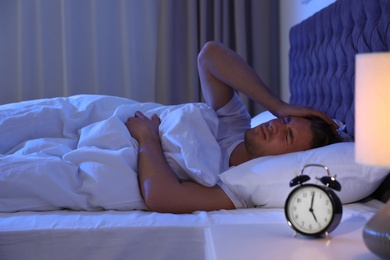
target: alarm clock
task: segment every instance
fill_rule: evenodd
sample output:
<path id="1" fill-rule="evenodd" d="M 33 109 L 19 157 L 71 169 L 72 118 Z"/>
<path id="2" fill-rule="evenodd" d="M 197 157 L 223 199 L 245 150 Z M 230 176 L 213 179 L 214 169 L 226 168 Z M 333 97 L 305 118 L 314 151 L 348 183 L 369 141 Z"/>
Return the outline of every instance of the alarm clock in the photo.
<path id="1" fill-rule="evenodd" d="M 341 187 L 335 176 L 331 176 L 328 167 L 318 164 L 308 164 L 303 167 L 300 174 L 290 181 L 290 187 L 298 185 L 288 196 L 286 200 L 284 210 L 288 225 L 292 227 L 293 230 L 302 235 L 317 237 L 326 236 L 337 227 L 340 222 L 342 215 L 342 205 L 340 200 L 333 190 L 340 191 Z M 315 177 L 324 185 L 311 184 L 302 184 L 311 178 L 307 175 L 302 174 L 307 167 L 320 167 L 327 171 L 327 175 L 321 178 Z"/>

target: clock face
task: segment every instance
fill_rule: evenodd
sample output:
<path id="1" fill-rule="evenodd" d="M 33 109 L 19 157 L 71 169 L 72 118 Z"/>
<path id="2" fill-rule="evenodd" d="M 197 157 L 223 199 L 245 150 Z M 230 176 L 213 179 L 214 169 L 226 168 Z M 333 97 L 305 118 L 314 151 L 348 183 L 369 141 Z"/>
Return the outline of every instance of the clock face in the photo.
<path id="1" fill-rule="evenodd" d="M 308 184 L 299 187 L 292 191 L 287 200 L 285 208 L 287 218 L 291 226 L 297 231 L 303 234 L 312 235 L 318 235 L 324 233 L 332 222 L 335 214 L 334 207 L 332 200 L 326 191 L 318 186 Z"/>

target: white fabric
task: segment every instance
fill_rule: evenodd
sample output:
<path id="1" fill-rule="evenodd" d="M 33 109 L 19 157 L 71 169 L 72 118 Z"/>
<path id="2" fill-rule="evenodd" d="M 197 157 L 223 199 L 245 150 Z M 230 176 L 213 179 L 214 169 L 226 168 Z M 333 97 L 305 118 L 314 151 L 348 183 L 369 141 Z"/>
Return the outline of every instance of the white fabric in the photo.
<path id="1" fill-rule="evenodd" d="M 168 107 L 153 103 L 138 103 L 134 101 L 115 97 L 82 95 L 73 97 L 31 101 L 3 106 L 0 111 L 0 133 L 4 141 L 0 145 L 0 170 L 0 211 L 31 210 L 50 210 L 64 208 L 83 210 L 114 209 L 119 210 L 146 209 L 139 192 L 137 178 L 137 143 L 130 135 L 124 123 L 137 110 L 144 112 L 149 117 L 156 112 L 161 118 L 160 132 L 163 148 L 169 163 L 180 179 L 191 179 L 207 186 L 213 186 L 218 182 L 221 163 L 221 151 L 216 139 L 218 124 L 216 112 L 203 104 L 187 104 Z"/>
<path id="2" fill-rule="evenodd" d="M 244 134 L 246 130 L 250 128 L 251 119 L 244 105 L 239 96 L 235 94 L 228 104 L 216 111 L 219 119 L 218 136 L 218 142 L 221 148 L 222 156 L 222 160 L 221 173 L 229 169 L 230 156 L 233 150 L 238 144 L 244 140 Z M 237 208 L 244 208 L 248 207 L 248 205 L 245 200 L 244 200 L 238 196 L 233 192 L 223 182 L 219 181 L 217 184 L 221 187 L 228 196 L 235 206 Z"/>
<path id="3" fill-rule="evenodd" d="M 268 111 L 264 111 L 255 116 L 251 119 L 251 126 L 252 128 L 258 126 L 260 124 L 276 118 L 272 113 Z"/>
<path id="4" fill-rule="evenodd" d="M 370 201 L 365 203 L 356 203 L 343 206 L 343 216 L 339 227 L 330 234 L 331 239 L 305 239 L 301 236 L 293 237 L 293 230 L 288 226 L 282 209 L 256 208 L 236 210 L 224 210 L 208 212 L 196 212 L 192 214 L 162 214 L 153 212 L 135 211 L 126 212 L 112 211 L 93 212 L 77 211 L 27 212 L 9 213 L 0 213 L 0 259 L 58 260 L 67 259 L 179 259 L 209 260 L 216 259 L 259 259 L 259 255 L 272 257 L 277 255 L 276 259 L 313 259 L 313 252 L 323 259 L 359 259 L 358 255 L 371 258 L 362 240 L 362 228 L 372 216 L 383 204 L 378 201 Z M 295 251 L 276 250 L 279 248 L 293 248 Z M 226 232 L 221 238 L 215 229 Z M 247 240 L 252 240 L 250 246 L 246 246 Z M 344 257 L 335 257 L 343 252 Z M 235 227 L 235 232 L 229 232 Z"/>
<path id="5" fill-rule="evenodd" d="M 258 206 L 267 207 L 283 207 L 287 194 L 292 190 L 288 185 L 291 179 L 307 164 L 320 164 L 328 166 L 332 175 L 338 175 L 337 180 L 341 183 L 342 189 L 340 192 L 336 192 L 344 204 L 360 200 L 371 194 L 380 184 L 390 171 L 388 168 L 369 166 L 359 164 L 355 162 L 355 144 L 352 142 L 345 142 L 311 150 L 276 156 L 269 156 L 255 159 L 223 172 L 220 176 L 221 180 L 229 189 L 233 193 L 243 201 L 242 204 L 248 207 Z M 251 119 L 251 128 L 277 117 L 268 111 L 264 111 Z M 314 177 L 321 177 L 327 173 L 321 169 L 315 176 L 311 176 L 311 182 L 316 182 Z M 334 120 L 339 126 L 339 131 L 343 131 L 345 126 L 340 120 Z M 344 133 L 340 136 L 345 140 L 350 140 L 350 136 Z"/>
<path id="6" fill-rule="evenodd" d="M 292 190 L 289 186 L 290 181 L 295 177 L 295 174 L 299 174 L 304 166 L 308 164 L 320 164 L 328 167 L 331 175 L 336 175 L 338 181 L 341 185 L 341 191 L 336 192 L 343 204 L 354 202 L 364 198 L 371 194 L 380 184 L 389 173 L 389 169 L 380 167 L 361 165 L 355 162 L 355 144 L 352 142 L 344 142 L 306 151 L 298 152 L 275 156 L 270 156 L 254 159 L 222 173 L 220 177 L 223 183 L 228 186 L 231 191 L 235 193 L 246 202 L 249 206 L 278 207 L 284 207 L 285 199 Z M 322 185 L 315 177 L 322 177 L 328 174 L 326 171 L 318 167 L 310 167 L 303 173 L 312 179 L 307 183 L 315 183 Z"/>
<path id="7" fill-rule="evenodd" d="M 250 116 L 245 107 L 245 106 L 237 94 L 234 94 L 233 97 L 228 104 L 216 111 L 219 119 L 218 136 L 218 142 L 221 148 L 222 152 L 222 167 L 221 172 L 226 170 L 229 168 L 229 164 L 230 156 L 236 146 L 244 140 L 244 134 L 246 130 L 250 128 L 251 120 Z"/>

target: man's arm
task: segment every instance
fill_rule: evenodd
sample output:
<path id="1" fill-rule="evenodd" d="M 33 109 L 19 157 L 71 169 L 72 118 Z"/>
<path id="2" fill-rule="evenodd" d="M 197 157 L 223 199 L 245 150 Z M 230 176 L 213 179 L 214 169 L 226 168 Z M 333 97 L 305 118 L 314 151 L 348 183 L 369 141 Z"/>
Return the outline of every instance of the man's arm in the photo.
<path id="1" fill-rule="evenodd" d="M 286 103 L 272 93 L 266 85 L 255 72 L 237 53 L 217 42 L 207 42 L 198 56 L 198 66 L 203 95 L 207 104 L 208 104 L 216 110 L 220 108 L 230 101 L 234 90 L 238 91 L 243 93 L 278 117 L 293 116 L 316 116 L 322 118 L 332 126 L 337 127 L 333 121 L 326 113 L 312 109 L 313 108 L 291 105 Z"/>
<path id="2" fill-rule="evenodd" d="M 204 210 L 206 211 L 224 209 L 233 209 L 234 205 L 222 189 L 218 186 L 211 187 L 206 187 L 194 182 L 179 182 L 174 173 L 168 164 L 164 156 L 158 132 L 158 128 L 160 121 L 158 117 L 154 115 L 151 120 L 140 112 L 137 112 L 134 117 L 128 119 L 126 125 L 132 136 L 139 142 L 138 174 L 140 189 L 145 202 L 147 206 L 150 210 L 159 212 L 182 213 L 190 213 L 197 210 Z"/>

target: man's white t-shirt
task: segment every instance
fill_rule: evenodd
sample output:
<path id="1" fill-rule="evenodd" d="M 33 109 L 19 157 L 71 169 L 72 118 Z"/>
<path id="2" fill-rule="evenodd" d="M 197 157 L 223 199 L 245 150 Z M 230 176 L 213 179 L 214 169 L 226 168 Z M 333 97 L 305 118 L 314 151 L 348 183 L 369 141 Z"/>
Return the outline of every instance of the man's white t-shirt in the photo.
<path id="1" fill-rule="evenodd" d="M 251 118 L 245 106 L 242 101 L 237 94 L 234 94 L 232 99 L 224 106 L 216 111 L 219 119 L 217 139 L 221 149 L 222 157 L 221 173 L 229 168 L 229 162 L 230 156 L 236 146 L 240 143 L 244 141 L 244 137 L 245 131 L 251 127 Z M 230 191 L 228 187 L 219 180 L 218 184 L 225 192 L 234 204 L 236 208 L 248 207 L 247 203 L 241 199 L 234 193 Z"/>

